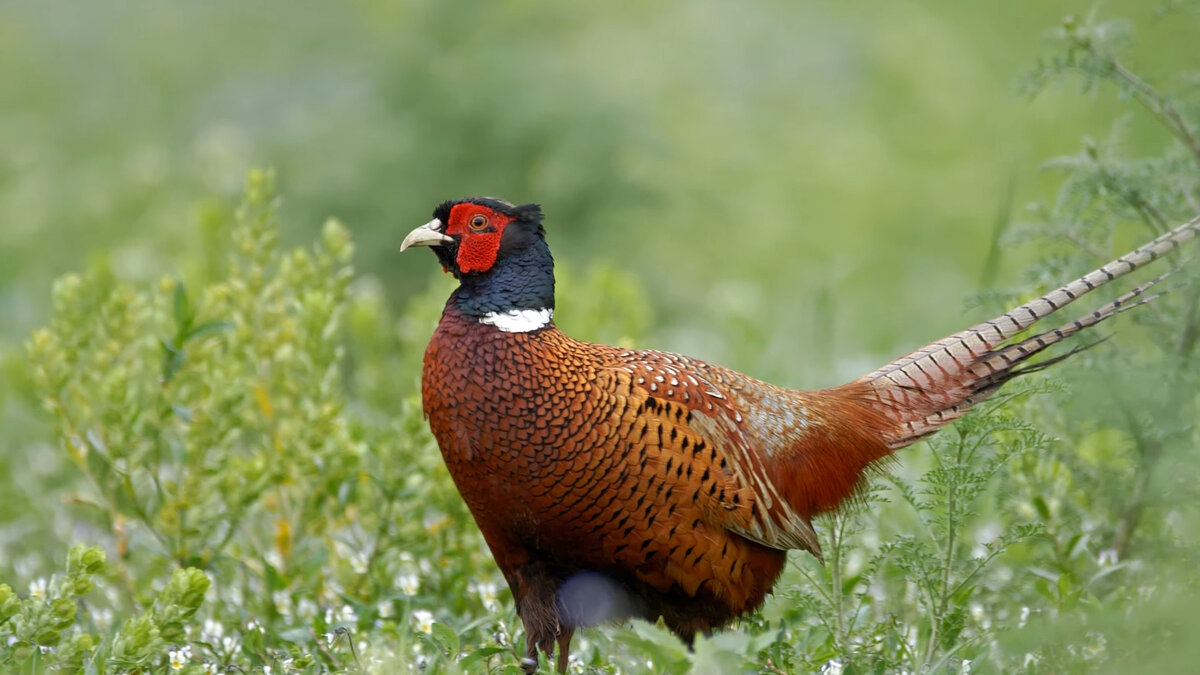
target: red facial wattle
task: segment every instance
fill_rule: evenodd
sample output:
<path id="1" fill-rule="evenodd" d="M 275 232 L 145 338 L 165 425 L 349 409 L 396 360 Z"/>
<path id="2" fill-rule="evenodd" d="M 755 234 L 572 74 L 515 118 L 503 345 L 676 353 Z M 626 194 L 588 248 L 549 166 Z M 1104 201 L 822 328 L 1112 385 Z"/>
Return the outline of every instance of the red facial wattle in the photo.
<path id="1" fill-rule="evenodd" d="M 486 207 L 468 202 L 453 205 L 444 233 L 458 238 L 458 247 L 456 259 L 460 273 L 486 272 L 492 268 L 496 261 L 505 226 L 512 221 L 511 217 Z"/>

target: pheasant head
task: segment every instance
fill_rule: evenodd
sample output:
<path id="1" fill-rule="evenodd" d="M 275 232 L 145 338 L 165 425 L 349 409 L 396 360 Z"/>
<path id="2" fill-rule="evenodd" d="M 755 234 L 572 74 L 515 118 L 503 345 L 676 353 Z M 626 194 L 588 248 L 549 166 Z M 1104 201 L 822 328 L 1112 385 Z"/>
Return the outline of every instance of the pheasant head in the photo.
<path id="1" fill-rule="evenodd" d="M 413 246 L 427 246 L 432 248 L 444 270 L 459 280 L 460 286 L 451 299 L 451 304 L 464 314 L 508 332 L 525 332 L 549 326 L 554 306 L 553 260 L 545 240 L 540 207 L 535 204 L 515 205 L 498 199 L 477 197 L 441 203 L 434 211 L 432 220 L 408 233 L 401 245 L 401 252 Z"/>

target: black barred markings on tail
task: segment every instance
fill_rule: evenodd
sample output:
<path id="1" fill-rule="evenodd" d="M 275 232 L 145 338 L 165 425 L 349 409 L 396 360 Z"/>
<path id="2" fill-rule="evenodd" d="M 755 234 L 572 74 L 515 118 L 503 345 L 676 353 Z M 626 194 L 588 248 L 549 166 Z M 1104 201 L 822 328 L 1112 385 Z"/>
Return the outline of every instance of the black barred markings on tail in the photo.
<path id="1" fill-rule="evenodd" d="M 965 413 L 972 405 L 986 399 L 1012 378 L 1057 363 L 1086 347 L 1081 347 L 1033 366 L 1022 366 L 1032 357 L 1069 337 L 1118 314 L 1153 300 L 1159 296 L 1144 293 L 1171 273 L 1165 272 L 1094 311 L 1062 325 L 1009 345 L 1003 344 L 1042 319 L 1060 310 L 1090 292 L 1154 261 L 1200 234 L 1200 216 L 1167 232 L 1138 248 L 1040 297 L 989 320 L 925 346 L 884 366 L 859 380 L 871 384 L 879 405 L 901 415 L 902 425 L 888 441 L 895 448 L 903 447 L 929 434 Z"/>
<path id="2" fill-rule="evenodd" d="M 422 385 L 423 405 L 444 460 L 511 589 L 527 638 L 522 668 L 536 671 L 539 652 L 557 653 L 557 670 L 564 672 L 571 638 L 576 627 L 634 616 L 657 620 L 688 642 L 758 608 L 782 572 L 788 548 L 821 553 L 811 518 L 838 508 L 855 494 L 870 466 L 942 427 L 1019 375 L 1067 358 L 1074 351 L 1033 364 L 1028 359 L 1066 338 L 1153 298 L 1144 294 L 1160 277 L 1073 321 L 1022 340 L 1021 332 L 1091 291 L 1157 259 L 1200 233 L 1200 217 L 1040 298 L 915 351 L 845 385 L 813 391 L 783 389 L 724 368 L 667 352 L 621 349 L 574 340 L 553 325 L 554 274 L 538 207 L 476 197 L 441 204 L 430 222 L 410 232 L 401 247 L 431 246 L 444 269 L 460 279 L 426 351 Z"/>

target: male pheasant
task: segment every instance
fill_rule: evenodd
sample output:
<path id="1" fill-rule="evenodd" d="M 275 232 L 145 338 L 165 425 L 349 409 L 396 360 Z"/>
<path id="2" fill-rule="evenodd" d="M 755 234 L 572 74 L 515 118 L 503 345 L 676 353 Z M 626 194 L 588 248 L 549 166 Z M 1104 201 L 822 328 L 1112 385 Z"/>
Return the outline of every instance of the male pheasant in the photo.
<path id="1" fill-rule="evenodd" d="M 1134 270 L 1200 233 L 1200 217 L 1032 302 L 922 348 L 848 384 L 817 391 L 790 391 L 702 361 L 666 352 L 623 349 L 577 341 L 554 327 L 554 269 L 537 204 L 515 205 L 490 197 L 441 203 L 431 221 L 408 234 L 400 247 L 431 246 L 442 266 L 459 280 L 426 351 L 422 387 L 424 410 L 448 468 L 509 585 L 526 632 L 525 671 L 535 672 L 539 649 L 549 656 L 557 646 L 557 669 L 563 673 L 575 627 L 630 616 L 658 619 L 687 642 L 759 607 L 782 571 L 789 548 L 821 554 L 811 520 L 852 496 L 871 464 L 939 429 L 1016 376 L 1038 366 L 1023 365 L 1036 353 L 1147 299 L 1139 297 L 1153 280 L 1089 315 L 1015 343 L 1010 338 L 1093 289 Z"/>

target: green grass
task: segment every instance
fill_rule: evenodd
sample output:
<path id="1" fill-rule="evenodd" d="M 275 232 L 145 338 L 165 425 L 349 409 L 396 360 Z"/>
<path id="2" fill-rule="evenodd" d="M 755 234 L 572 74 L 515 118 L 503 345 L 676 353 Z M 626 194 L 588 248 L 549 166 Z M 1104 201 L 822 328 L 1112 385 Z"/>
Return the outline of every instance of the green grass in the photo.
<path id="1" fill-rule="evenodd" d="M 0 312 L 0 670 L 7 672 L 187 672 L 514 672 L 523 637 L 507 589 L 447 474 L 422 418 L 417 391 L 421 353 L 452 284 L 427 258 L 395 255 L 399 239 L 444 198 L 482 193 L 543 202 L 559 270 L 559 325 L 579 338 L 688 352 L 793 387 L 835 384 L 1100 263 L 1195 212 L 1200 161 L 1170 111 L 1196 129 L 1200 102 L 1184 56 L 1200 34 L 1194 4 L 1164 15 L 1133 0 L 1105 4 L 1104 15 L 1131 16 L 1142 40 L 1124 41 L 1122 25 L 1088 17 L 1087 8 L 1032 2 L 1002 10 L 948 1 L 845 7 L 840 3 L 626 3 L 600 8 L 497 2 L 269 6 L 11 3 L 0 12 Z M 819 522 L 828 564 L 797 554 L 764 609 L 688 651 L 664 629 L 645 623 L 585 630 L 575 642 L 574 672 L 1184 672 L 1194 660 L 1197 470 L 1196 265 L 1187 267 L 1155 306 L 1116 323 L 1116 339 L 1081 355 L 903 456 L 861 506 Z M 1151 94 L 1115 69 L 1115 59 L 1143 78 Z"/>

